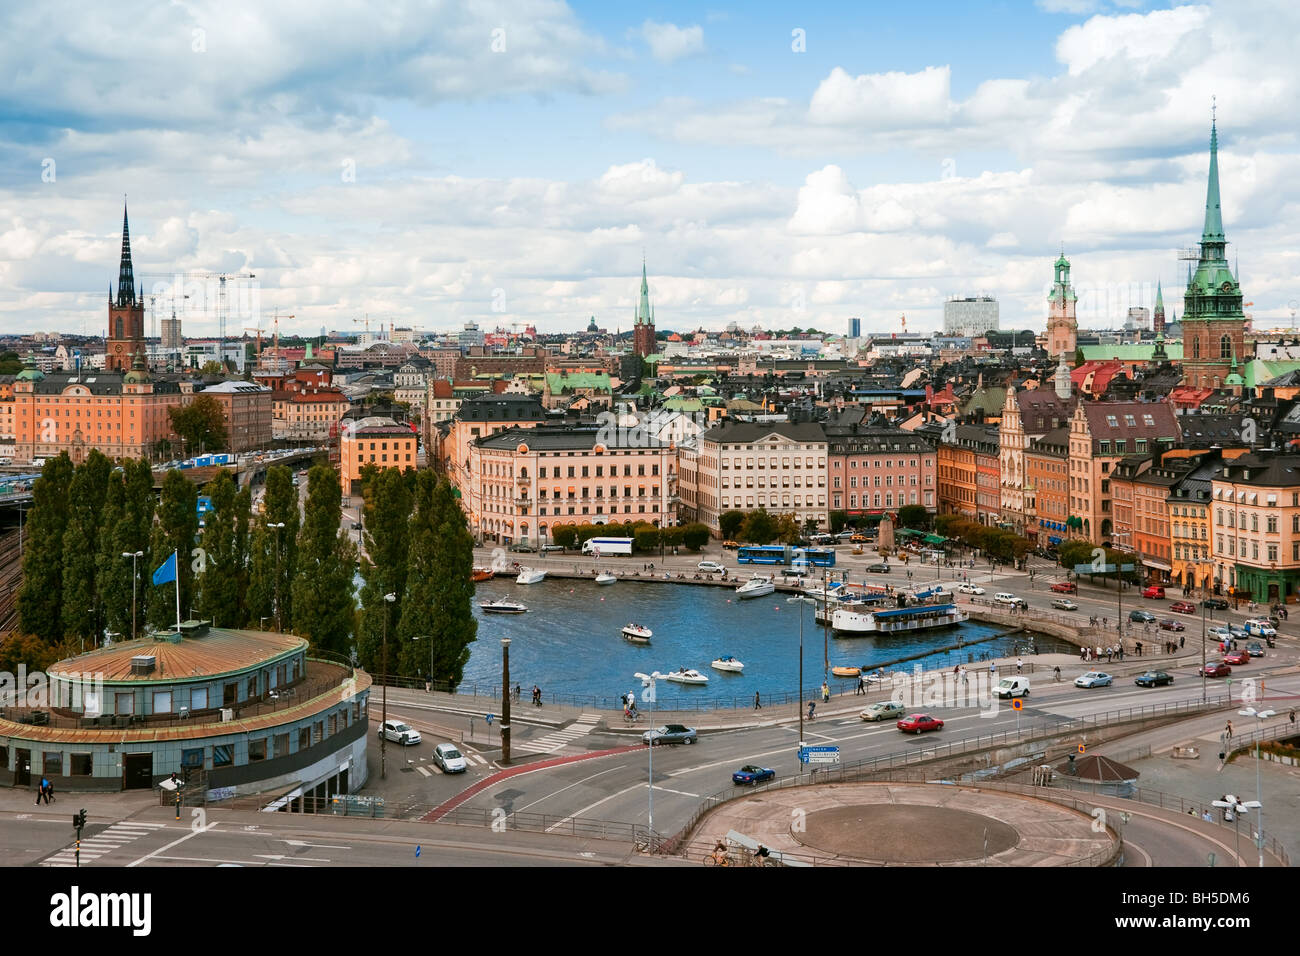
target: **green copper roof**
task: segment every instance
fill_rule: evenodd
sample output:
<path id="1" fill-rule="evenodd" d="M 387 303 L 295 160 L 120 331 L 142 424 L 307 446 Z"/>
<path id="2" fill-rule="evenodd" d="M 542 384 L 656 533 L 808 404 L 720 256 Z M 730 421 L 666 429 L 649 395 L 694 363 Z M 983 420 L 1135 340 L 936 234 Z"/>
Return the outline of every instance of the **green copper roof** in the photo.
<path id="1" fill-rule="evenodd" d="M 1154 310 L 1157 313 L 1164 313 L 1164 305 L 1160 280 L 1158 280 L 1157 295 Z"/>
<path id="2" fill-rule="evenodd" d="M 1210 158 L 1205 219 L 1201 243 L 1221 243 L 1225 241 L 1221 211 L 1217 153 L 1217 128 L 1213 121 L 1210 145 Z"/>
<path id="3" fill-rule="evenodd" d="M 1149 362 L 1156 349 L 1156 342 L 1134 344 L 1110 345 L 1086 345 L 1079 347 L 1085 361 L 1105 361 L 1113 359 L 1129 362 Z M 1182 343 L 1165 341 L 1163 345 L 1165 354 L 1170 361 L 1181 361 L 1184 353 Z"/>
<path id="4" fill-rule="evenodd" d="M 1256 359 L 1244 363 L 1242 374 L 1244 385 L 1251 388 L 1259 387 L 1271 380 L 1292 371 L 1300 370 L 1300 360 L 1288 360 L 1268 361 Z"/>
<path id="5" fill-rule="evenodd" d="M 546 373 L 546 383 L 553 394 L 559 394 L 566 388 L 571 390 L 586 389 L 591 389 L 608 392 L 611 387 L 610 375 L 606 372 L 570 372 L 569 374 L 551 373 Z"/>

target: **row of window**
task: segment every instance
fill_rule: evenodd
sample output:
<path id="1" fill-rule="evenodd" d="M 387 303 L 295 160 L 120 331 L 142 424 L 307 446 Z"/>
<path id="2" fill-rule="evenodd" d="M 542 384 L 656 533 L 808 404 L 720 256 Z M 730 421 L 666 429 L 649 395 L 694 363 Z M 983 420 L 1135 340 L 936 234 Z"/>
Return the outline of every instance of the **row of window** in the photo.
<path id="1" fill-rule="evenodd" d="M 751 488 L 755 487 L 755 477 L 747 476 L 743 479 L 737 475 L 734 481 L 734 488 L 747 487 Z M 812 476 L 808 476 L 807 487 L 825 487 L 825 477 L 819 476 L 815 486 Z M 721 482 L 721 488 L 726 489 L 733 486 L 730 478 L 724 477 Z M 766 476 L 759 476 L 757 487 L 762 488 L 768 487 Z M 791 487 L 791 478 L 783 475 L 780 487 Z M 793 479 L 793 487 L 802 487 L 802 476 L 796 475 Z M 771 480 L 771 488 L 778 488 L 778 479 L 774 475 Z M 835 482 L 838 486 L 838 477 Z"/>
<path id="2" fill-rule="evenodd" d="M 906 466 L 914 468 L 918 467 L 918 459 L 898 459 L 896 465 L 893 459 L 880 460 L 880 459 L 862 461 L 862 468 L 876 467 L 888 469 L 899 468 Z M 848 466 L 851 470 L 859 467 L 859 459 L 851 458 Z M 835 458 L 831 466 L 838 471 L 841 465 L 841 459 Z M 933 459 L 926 459 L 927 466 L 933 466 Z"/>
<path id="3" fill-rule="evenodd" d="M 791 495 L 786 495 L 779 496 L 775 494 L 765 495 L 759 494 L 757 498 L 759 507 L 791 507 Z M 724 496 L 721 500 L 722 508 L 733 507 L 755 507 L 755 496 L 748 496 L 744 501 L 739 497 L 732 499 Z M 794 495 L 793 507 L 825 507 L 825 496 L 819 496 L 815 506 L 812 496 L 804 496 Z M 806 505 L 801 503 L 802 497 L 807 497 Z M 782 499 L 778 505 L 778 496 Z"/>
<path id="4" fill-rule="evenodd" d="M 1239 556 L 1244 559 L 1247 555 L 1246 541 L 1232 536 L 1226 536 L 1226 553 L 1225 551 L 1225 535 L 1216 535 L 1216 554 L 1232 557 Z M 1277 544 L 1271 543 L 1266 546 L 1267 561 L 1274 562 L 1278 560 L 1279 549 Z M 1259 560 L 1260 551 L 1258 542 L 1250 542 L 1250 560 Z M 1300 561 L 1300 541 L 1292 544 L 1292 561 Z"/>
<path id="5" fill-rule="evenodd" d="M 908 503 L 905 493 L 900 491 L 897 496 L 897 502 L 893 493 L 885 493 L 883 507 L 890 508 L 896 505 L 901 506 Z M 868 500 L 869 496 L 865 494 L 861 496 L 861 507 L 882 507 L 882 495 L 877 493 L 872 496 L 872 504 Z M 859 507 L 859 496 L 851 493 L 848 497 L 850 509 L 855 509 Z M 926 492 L 924 504 L 928 507 L 934 507 L 933 492 Z M 843 507 L 842 503 L 843 499 L 841 495 L 833 495 L 833 507 L 837 509 Z M 910 504 L 918 504 L 918 493 L 913 490 L 910 494 Z"/>
<path id="6" fill-rule="evenodd" d="M 1226 512 L 1226 526 L 1230 528 L 1239 527 L 1245 531 L 1247 517 L 1245 512 L 1238 513 L 1231 510 Z M 1266 529 L 1267 533 L 1278 533 L 1278 519 L 1276 515 L 1267 515 Z M 1225 525 L 1225 510 L 1219 507 L 1216 511 L 1216 525 L 1221 527 Z M 1294 514 L 1292 518 L 1292 533 L 1300 533 L 1300 514 Z M 1258 532 L 1259 528 L 1258 514 L 1250 514 L 1250 530 Z"/>
<path id="7" fill-rule="evenodd" d="M 561 507 L 556 507 L 550 510 L 550 514 L 557 516 L 564 514 L 574 515 L 580 512 L 575 511 L 575 506 L 569 506 L 566 513 Z M 647 513 L 647 507 L 644 503 L 637 506 L 637 513 Z M 603 505 L 596 505 L 594 513 L 599 515 L 605 513 Z M 548 513 L 548 508 L 543 506 L 538 509 L 538 514 L 545 517 Z M 623 513 L 628 514 L 632 513 L 632 505 L 628 504 L 623 506 Z M 659 513 L 660 509 L 657 503 L 651 506 L 649 513 Z M 608 514 L 618 514 L 617 505 L 610 505 Z M 584 515 L 591 514 L 588 506 L 582 506 L 580 513 Z"/>
<path id="8" fill-rule="evenodd" d="M 794 458 L 791 465 L 792 459 L 786 458 L 780 459 L 780 465 L 776 457 L 766 459 L 759 457 L 757 461 L 753 458 L 741 459 L 729 459 L 725 458 L 721 459 L 721 466 L 723 470 L 734 468 L 762 469 L 769 468 L 814 468 L 823 469 L 827 466 L 825 461 L 812 458 Z"/>

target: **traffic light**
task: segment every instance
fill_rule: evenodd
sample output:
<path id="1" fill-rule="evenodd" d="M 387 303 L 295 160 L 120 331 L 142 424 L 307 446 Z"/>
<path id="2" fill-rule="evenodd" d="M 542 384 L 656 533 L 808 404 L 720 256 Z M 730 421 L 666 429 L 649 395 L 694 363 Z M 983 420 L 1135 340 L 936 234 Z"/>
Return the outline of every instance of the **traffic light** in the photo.
<path id="1" fill-rule="evenodd" d="M 73 815 L 74 828 L 81 829 L 85 827 L 87 814 L 85 809 L 81 809 L 79 813 Z"/>

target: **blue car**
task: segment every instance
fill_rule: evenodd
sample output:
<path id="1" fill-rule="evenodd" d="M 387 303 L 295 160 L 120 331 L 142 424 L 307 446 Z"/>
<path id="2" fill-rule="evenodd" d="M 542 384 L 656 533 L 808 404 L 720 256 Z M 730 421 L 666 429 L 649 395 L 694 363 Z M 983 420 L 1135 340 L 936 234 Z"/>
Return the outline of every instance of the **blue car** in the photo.
<path id="1" fill-rule="evenodd" d="M 745 765 L 739 770 L 733 773 L 733 783 L 738 784 L 746 784 L 755 785 L 761 782 L 775 778 L 775 771 L 770 768 L 766 768 L 753 765 Z"/>

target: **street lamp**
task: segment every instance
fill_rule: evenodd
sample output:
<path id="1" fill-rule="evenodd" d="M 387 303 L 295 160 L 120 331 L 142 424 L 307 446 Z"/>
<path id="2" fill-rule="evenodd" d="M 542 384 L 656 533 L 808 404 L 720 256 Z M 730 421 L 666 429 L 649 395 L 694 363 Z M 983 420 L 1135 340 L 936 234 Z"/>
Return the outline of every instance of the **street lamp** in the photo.
<path id="1" fill-rule="evenodd" d="M 816 605 L 816 599 L 804 596 L 787 597 L 787 603 L 800 603 L 799 622 L 799 706 L 798 710 L 799 720 L 799 747 L 801 755 L 805 744 L 803 726 L 804 722 L 803 699 L 803 605 L 808 604 Z M 831 613 L 829 603 L 829 593 L 824 585 L 823 592 L 823 599 L 825 606 L 825 613 L 828 619 Z"/>
<path id="2" fill-rule="evenodd" d="M 1259 801 L 1251 801 L 1241 802 L 1233 794 L 1228 794 L 1221 800 L 1213 800 L 1211 805 L 1230 811 L 1233 816 L 1237 860 L 1240 867 L 1239 838 L 1239 830 L 1238 823 L 1240 815 L 1248 812 L 1251 807 L 1260 807 Z"/>
<path id="3" fill-rule="evenodd" d="M 648 818 L 647 843 L 650 849 L 654 849 L 653 824 L 653 757 L 655 736 L 652 736 L 647 744 L 648 756 Z M 656 670 L 647 675 L 638 671 L 634 676 L 642 680 L 643 684 L 647 689 L 642 695 L 649 705 L 649 720 L 652 734 L 654 730 L 654 722 L 653 718 L 656 695 L 656 681 L 664 676 Z"/>
<path id="4" fill-rule="evenodd" d="M 281 531 L 285 526 L 284 522 L 266 524 L 268 529 L 275 529 L 277 533 L 276 556 L 276 580 L 274 592 L 274 606 L 277 633 L 282 630 L 282 623 L 280 611 L 281 603 L 281 589 L 282 585 L 280 567 L 280 555 L 282 548 L 282 540 Z"/>
<path id="5" fill-rule="evenodd" d="M 1257 827 L 1257 841 L 1259 852 L 1259 867 L 1264 867 L 1263 850 L 1263 841 L 1264 837 L 1263 824 L 1262 797 L 1260 773 L 1260 741 L 1264 721 L 1275 715 L 1275 711 L 1268 709 L 1261 711 L 1257 711 L 1251 706 L 1238 711 L 1240 716 L 1253 717 L 1257 720 L 1256 743 L 1255 751 L 1257 775 L 1257 799 L 1252 801 L 1246 803 L 1259 809 L 1259 821 Z"/>
<path id="6" fill-rule="evenodd" d="M 508 764 L 510 760 L 510 720 L 511 712 L 509 662 L 509 647 L 512 640 L 507 637 L 501 639 L 503 657 L 502 674 L 502 693 L 503 697 L 502 716 L 500 727 L 502 758 L 502 764 Z"/>
<path id="7" fill-rule="evenodd" d="M 137 559 L 143 556 L 143 550 L 134 552 L 124 552 L 120 555 L 125 558 L 129 556 L 132 560 L 133 574 L 132 622 L 132 639 L 136 639 L 136 618 L 137 612 L 136 593 L 137 573 L 136 569 L 137 565 Z"/>
<path id="8" fill-rule="evenodd" d="M 386 779 L 387 705 L 387 629 L 388 611 L 386 605 L 383 609 L 383 631 L 382 654 L 383 688 L 381 726 L 381 779 Z M 388 605 L 396 601 L 396 593 L 389 593 L 384 595 L 384 600 Z"/>

